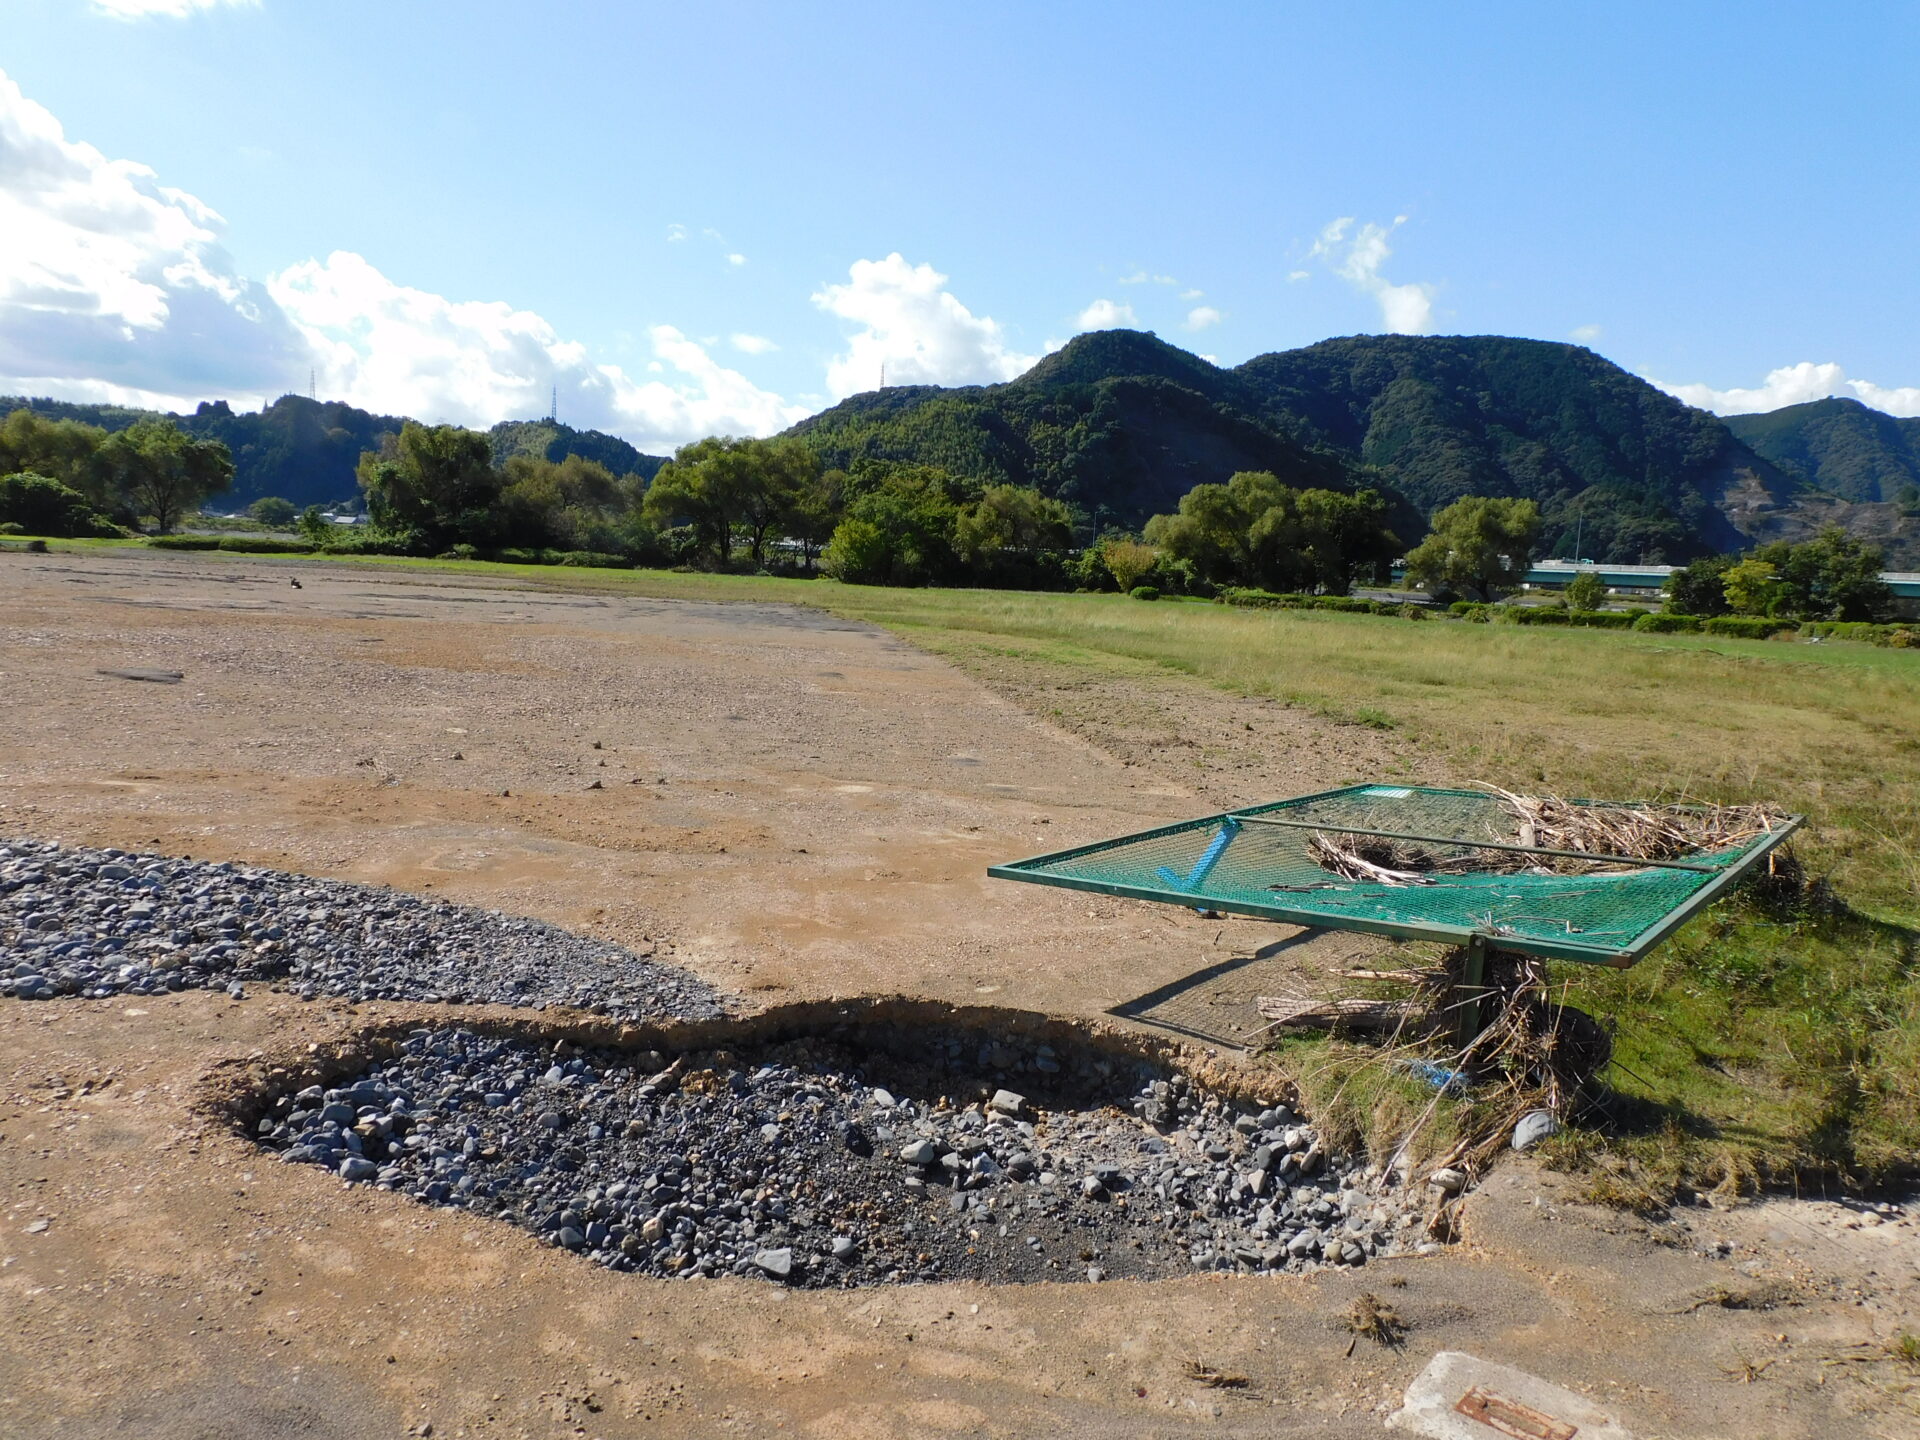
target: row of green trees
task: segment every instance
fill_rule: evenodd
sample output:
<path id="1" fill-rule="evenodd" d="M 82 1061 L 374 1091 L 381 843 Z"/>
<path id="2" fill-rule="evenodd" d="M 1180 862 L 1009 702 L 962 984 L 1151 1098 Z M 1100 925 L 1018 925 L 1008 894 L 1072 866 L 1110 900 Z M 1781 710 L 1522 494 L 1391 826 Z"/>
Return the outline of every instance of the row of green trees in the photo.
<path id="1" fill-rule="evenodd" d="M 1666 608 L 1675 613 L 1706 617 L 1729 614 L 1812 621 L 1883 622 L 1894 618 L 1896 600 L 1890 588 L 1880 577 L 1885 565 L 1884 550 L 1831 527 L 1810 542 L 1772 542 L 1745 554 L 1704 557 L 1673 573 L 1665 584 Z"/>
<path id="2" fill-rule="evenodd" d="M 510 453 L 500 464 L 488 435 L 456 427 L 407 424 L 360 457 L 357 473 L 371 523 L 354 544 L 419 555 L 524 550 L 583 552 L 649 563 L 812 571 L 817 567 L 849 583 L 1131 590 L 1141 585 L 1195 594 L 1226 586 L 1341 595 L 1365 578 L 1387 579 L 1387 566 L 1404 551 L 1408 579 L 1438 597 L 1487 601 L 1520 585 L 1541 539 L 1542 515 L 1532 500 L 1467 496 L 1441 509 L 1411 552 L 1389 526 L 1390 504 L 1379 492 L 1291 486 L 1269 471 L 1245 472 L 1188 490 L 1175 513 L 1153 516 L 1141 534 L 1089 535 L 1081 513 L 1032 487 L 970 479 L 939 467 L 860 457 L 846 470 L 825 467 L 804 438 L 708 438 L 683 447 L 651 482 L 581 457 Z M 165 532 L 229 485 L 234 468 L 223 443 L 195 438 L 164 419 L 144 419 L 119 432 L 19 409 L 0 422 L 0 524 L 35 534 L 97 534 L 143 525 Z M 1806 620 L 1882 621 L 1894 613 L 1881 550 L 1832 528 L 1812 541 L 1696 560 L 1668 580 L 1667 609 L 1701 617 L 1730 614 Z M 256 519 L 283 526 L 295 517 L 288 501 L 258 501 Z M 1595 576 L 1577 576 L 1579 609 L 1597 607 L 1606 592 Z M 310 512 L 301 525 L 313 540 L 338 544 L 342 538 Z"/>
<path id="3" fill-rule="evenodd" d="M 358 475 L 367 503 L 370 532 L 363 543 L 420 554 L 546 549 L 618 555 L 646 563 L 813 571 L 817 567 L 856 584 L 1020 584 L 1054 589 L 1069 582 L 1074 517 L 1069 507 L 1032 489 L 967 480 L 935 467 L 863 459 L 851 472 L 823 468 L 814 450 L 799 439 L 710 437 L 681 448 L 648 484 L 637 475 L 616 477 L 600 464 L 573 456 L 557 461 L 517 454 L 494 466 L 486 437 L 464 429 L 407 424 L 381 449 L 363 455 Z"/>
<path id="4" fill-rule="evenodd" d="M 76 421 L 44 417 L 20 408 L 0 423 L 0 521 L 39 533 L 97 534 L 145 524 L 166 532 L 231 483 L 234 465 L 224 444 L 191 436 L 164 418 L 144 419 L 117 433 Z"/>

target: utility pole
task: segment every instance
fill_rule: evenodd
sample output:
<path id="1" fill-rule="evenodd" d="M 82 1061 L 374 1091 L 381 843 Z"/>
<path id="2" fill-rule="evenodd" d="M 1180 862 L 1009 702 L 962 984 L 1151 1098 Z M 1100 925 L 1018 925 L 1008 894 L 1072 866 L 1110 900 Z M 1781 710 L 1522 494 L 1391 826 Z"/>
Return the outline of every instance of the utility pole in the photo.
<path id="1" fill-rule="evenodd" d="M 310 385 L 309 390 L 310 400 L 317 400 L 317 370 L 310 367 Z"/>
<path id="2" fill-rule="evenodd" d="M 550 412 L 549 417 L 550 423 L 557 423 L 557 383 L 552 388 L 550 403 Z"/>

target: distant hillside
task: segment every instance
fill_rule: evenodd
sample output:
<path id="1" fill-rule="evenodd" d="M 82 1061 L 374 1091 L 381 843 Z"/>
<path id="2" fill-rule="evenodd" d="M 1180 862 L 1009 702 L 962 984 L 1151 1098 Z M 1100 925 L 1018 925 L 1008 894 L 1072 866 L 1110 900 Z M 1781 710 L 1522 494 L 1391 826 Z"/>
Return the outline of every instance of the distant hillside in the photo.
<path id="1" fill-rule="evenodd" d="M 1096 520 L 1132 526 L 1173 507 L 1185 489 L 1245 469 L 1269 469 L 1295 484 L 1375 484 L 1398 493 L 1424 516 L 1464 494 L 1533 497 L 1546 517 L 1542 552 L 1614 562 L 1675 561 L 1779 538 L 1803 539 L 1832 523 L 1886 545 L 1894 563 L 1920 563 L 1920 524 L 1908 526 L 1891 505 L 1862 503 L 1754 450 L 1726 425 L 1579 346 L 1505 337 L 1355 336 L 1261 356 L 1229 371 L 1139 331 L 1108 331 L 1081 336 L 1013 382 L 989 387 L 903 387 L 857 396 L 795 427 L 837 465 L 868 455 L 940 465 L 960 473 L 1032 485 L 1081 505 Z"/>
<path id="2" fill-rule="evenodd" d="M 489 431 L 496 466 L 513 454 L 526 454 L 556 462 L 572 454 L 598 463 L 617 476 L 632 473 L 650 481 L 668 458 L 641 453 L 636 447 L 618 437 L 592 430 L 577 430 L 559 421 L 502 421 Z"/>
<path id="3" fill-rule="evenodd" d="M 264 496 L 279 496 L 301 506 L 342 502 L 359 496 L 355 470 L 361 452 L 378 448 L 384 436 L 398 433 L 406 417 L 374 414 L 349 405 L 286 394 L 259 412 L 234 412 L 226 402 L 203 402 L 192 414 L 168 416 L 187 431 L 223 441 L 231 452 L 236 467 L 233 488 L 214 502 L 218 507 L 238 509 Z M 600 462 L 617 475 L 632 472 L 651 478 L 665 459 L 642 454 L 623 439 L 543 421 L 501 423 L 490 432 L 497 463 L 512 453 L 538 454 L 556 460 L 573 453 Z M 159 412 L 34 398 L 0 396 L 0 416 L 23 407 L 51 417 L 77 420 L 116 432 Z"/>
<path id="4" fill-rule="evenodd" d="M 1308 447 L 1257 411 L 1257 398 L 1230 373 L 1145 333 L 1109 330 L 1079 337 L 1013 382 L 989 387 L 897 387 L 854 397 L 793 427 L 819 451 L 827 464 L 844 467 L 864 457 L 927 463 L 994 483 L 1029 485 L 1082 507 L 1096 526 L 1138 527 L 1152 514 L 1170 511 L 1194 484 L 1223 482 L 1239 470 L 1270 470 L 1291 484 L 1349 489 L 1368 480 L 1348 459 Z"/>
<path id="5" fill-rule="evenodd" d="M 1303 434 L 1379 468 L 1428 512 L 1468 493 L 1536 499 L 1545 515 L 1544 553 L 1571 557 L 1577 537 L 1582 555 L 1605 562 L 1678 561 L 1706 551 L 1740 548 L 1762 527 L 1755 519 L 1791 502 L 1797 482 L 1748 450 L 1713 416 L 1688 406 L 1590 351 L 1574 345 L 1500 337 L 1359 336 L 1258 357 L 1236 371 L 1264 392 L 1269 411 L 1301 427 Z"/>
<path id="6" fill-rule="evenodd" d="M 1763 457 L 1821 490 L 1853 502 L 1896 502 L 1920 488 L 1920 418 L 1896 418 L 1852 399 L 1828 398 L 1762 414 L 1731 417 L 1725 422 L 1730 431 Z"/>

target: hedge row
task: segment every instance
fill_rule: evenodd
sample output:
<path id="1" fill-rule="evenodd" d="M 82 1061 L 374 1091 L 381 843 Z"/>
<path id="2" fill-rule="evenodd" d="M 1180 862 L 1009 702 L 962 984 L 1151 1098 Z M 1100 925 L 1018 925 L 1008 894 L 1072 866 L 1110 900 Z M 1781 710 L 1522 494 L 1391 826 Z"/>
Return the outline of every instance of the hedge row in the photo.
<path id="1" fill-rule="evenodd" d="M 1920 648 L 1920 625 L 1896 624 L 1877 624 L 1866 622 L 1813 622 L 1802 627 L 1802 633 L 1810 638 L 1835 638 L 1861 641 L 1891 648 Z"/>
<path id="2" fill-rule="evenodd" d="M 1920 648 L 1920 626 L 1817 621 L 1803 625 L 1767 617 L 1735 616 L 1702 617 L 1632 608 L 1619 611 L 1576 611 L 1556 607 L 1508 605 L 1461 601 L 1448 605 L 1448 614 L 1466 622 L 1627 630 L 1657 634 L 1689 633 L 1762 640 L 1796 632 L 1807 638 L 1844 638 L 1894 648 Z M 1312 609 L 1425 618 L 1423 607 L 1345 597 L 1271 593 L 1254 589 L 1226 589 L 1217 596 L 1218 602 L 1246 608 L 1279 609 Z"/>
<path id="3" fill-rule="evenodd" d="M 403 556 L 408 553 L 404 546 L 378 537 L 362 535 L 341 537 L 320 548 L 307 540 L 251 535 L 161 535 L 148 538 L 147 545 L 164 549 L 190 551 L 222 551 L 252 554 L 366 554 Z M 510 549 L 485 552 L 463 544 L 437 558 L 477 560 L 514 564 L 602 568 L 631 568 L 633 563 L 628 557 L 607 552 Z"/>
<path id="4" fill-rule="evenodd" d="M 1392 616 L 1404 618 L 1426 618 L 1425 608 L 1408 602 L 1402 604 L 1344 596 L 1265 592 L 1257 589 L 1229 587 L 1221 590 L 1216 597 L 1217 603 L 1246 608 L 1271 609 L 1303 609 Z"/>
<path id="5" fill-rule="evenodd" d="M 557 551 L 545 549 L 516 549 L 484 550 L 463 543 L 435 558 L 473 560 L 495 563 L 530 565 L 552 565 L 589 568 L 633 568 L 633 561 L 628 557 L 611 552 Z"/>
<path id="6" fill-rule="evenodd" d="M 225 536 L 169 534 L 149 537 L 146 542 L 151 547 L 173 550 L 198 551 L 222 551 L 253 554 L 308 554 L 314 551 L 314 545 L 304 540 L 253 535 L 231 535 Z"/>

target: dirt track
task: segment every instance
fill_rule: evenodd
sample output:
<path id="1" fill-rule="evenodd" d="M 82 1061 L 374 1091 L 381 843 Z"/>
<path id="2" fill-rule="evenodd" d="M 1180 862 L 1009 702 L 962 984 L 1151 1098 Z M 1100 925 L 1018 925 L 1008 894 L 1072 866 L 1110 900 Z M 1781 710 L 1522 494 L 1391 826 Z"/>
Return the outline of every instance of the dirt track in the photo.
<path id="1" fill-rule="evenodd" d="M 1471 1202 L 1468 1244 L 1444 1258 L 1317 1278 L 1017 1287 L 937 1286 L 800 1296 L 757 1283 L 652 1281 L 602 1272 L 514 1230 L 271 1163 L 200 1109 L 220 1062 L 330 1042 L 391 1011 L 188 994 L 154 1002 L 0 1003 L 0 1434 L 392 1436 L 430 1420 L 435 1435 L 982 1434 L 1380 1434 L 1378 1416 L 1434 1349 L 1465 1348 L 1594 1392 L 1648 1436 L 1915 1434 L 1898 1367 L 1820 1361 L 1911 1324 L 1916 1248 L 1910 1223 L 1846 1230 L 1837 1207 L 1779 1204 L 1693 1220 L 1737 1245 L 1731 1260 L 1703 1260 L 1638 1221 L 1550 1202 L 1559 1182 L 1512 1166 Z M 520 911 L 660 952 L 757 1003 L 883 991 L 1092 1017 L 1287 934 L 984 880 L 987 863 L 1197 811 L 1420 764 L 1378 752 L 1379 738 L 1170 679 L 1149 686 L 1003 667 L 978 680 L 881 632 L 799 609 L 602 598 L 431 575 L 136 552 L 0 557 L 0 831 L 368 879 Z M 1387 1294 L 1415 1327 L 1402 1351 L 1355 1345 L 1336 1319 L 1363 1288 Z M 1766 1310 L 1690 1303 L 1714 1284 L 1742 1293 L 1773 1284 L 1794 1303 Z M 1188 1358 L 1247 1374 L 1247 1391 L 1208 1390 L 1183 1375 Z M 176 686 L 99 675 L 139 666 L 183 672 Z"/>

